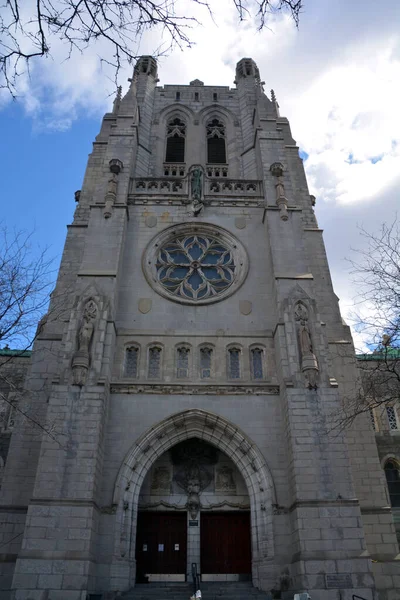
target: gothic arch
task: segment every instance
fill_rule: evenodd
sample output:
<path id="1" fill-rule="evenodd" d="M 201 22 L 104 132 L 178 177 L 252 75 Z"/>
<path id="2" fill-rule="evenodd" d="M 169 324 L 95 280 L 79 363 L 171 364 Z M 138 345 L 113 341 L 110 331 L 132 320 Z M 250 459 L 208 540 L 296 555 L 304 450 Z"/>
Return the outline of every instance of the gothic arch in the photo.
<path id="1" fill-rule="evenodd" d="M 195 117 L 195 112 L 190 108 L 183 104 L 179 103 L 175 103 L 167 106 L 160 111 L 158 119 L 160 123 L 163 127 L 171 118 L 179 117 L 177 118 L 183 118 L 186 122 L 187 125 L 193 121 Z"/>
<path id="2" fill-rule="evenodd" d="M 133 445 L 126 456 L 119 471 L 114 488 L 113 504 L 116 508 L 116 519 L 114 564 L 120 567 L 122 562 L 129 571 L 129 584 L 133 585 L 135 578 L 135 550 L 137 507 L 141 487 L 148 470 L 157 458 L 174 445 L 186 439 L 195 437 L 210 443 L 222 451 L 233 460 L 241 473 L 247 485 L 251 509 L 252 561 L 253 582 L 256 586 L 258 582 L 258 567 L 261 561 L 273 558 L 274 552 L 273 529 L 272 525 L 273 507 L 276 503 L 276 496 L 272 476 L 261 452 L 245 433 L 236 426 L 221 416 L 199 409 L 190 409 L 170 416 L 146 431 Z"/>
<path id="3" fill-rule="evenodd" d="M 204 127 L 209 120 L 213 118 L 218 118 L 222 120 L 226 127 L 227 127 L 235 122 L 236 118 L 232 112 L 228 109 L 222 106 L 218 105 L 210 105 L 212 106 L 207 106 L 200 110 L 198 114 L 201 125 Z"/>

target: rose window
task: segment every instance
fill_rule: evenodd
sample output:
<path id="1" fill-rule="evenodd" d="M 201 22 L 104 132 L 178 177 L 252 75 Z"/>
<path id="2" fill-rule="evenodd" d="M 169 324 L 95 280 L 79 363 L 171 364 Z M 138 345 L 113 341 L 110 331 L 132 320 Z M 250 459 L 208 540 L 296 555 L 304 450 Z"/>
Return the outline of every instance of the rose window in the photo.
<path id="1" fill-rule="evenodd" d="M 231 234 L 214 226 L 203 224 L 199 227 L 190 225 L 181 225 L 165 231 L 147 249 L 144 259 L 144 269 L 148 279 L 156 288 L 159 293 L 179 302 L 194 304 L 211 302 L 219 300 L 231 293 L 242 283 L 247 269 L 247 257 L 243 247 Z"/>

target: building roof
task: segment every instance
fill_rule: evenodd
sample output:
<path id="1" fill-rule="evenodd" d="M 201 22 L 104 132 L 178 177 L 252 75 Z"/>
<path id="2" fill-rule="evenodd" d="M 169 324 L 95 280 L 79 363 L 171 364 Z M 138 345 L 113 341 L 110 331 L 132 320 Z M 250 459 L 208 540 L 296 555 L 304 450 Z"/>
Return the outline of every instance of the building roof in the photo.
<path id="1" fill-rule="evenodd" d="M 7 356 L 12 357 L 10 356 L 26 357 L 30 357 L 33 351 L 29 350 L 16 349 L 2 348 L 4 349 L 0 349 L 0 356 Z"/>
<path id="2" fill-rule="evenodd" d="M 356 358 L 359 360 L 367 360 L 371 361 L 388 360 L 400 359 L 400 348 L 394 348 L 388 347 L 388 348 L 377 350 L 372 353 L 356 354 Z"/>

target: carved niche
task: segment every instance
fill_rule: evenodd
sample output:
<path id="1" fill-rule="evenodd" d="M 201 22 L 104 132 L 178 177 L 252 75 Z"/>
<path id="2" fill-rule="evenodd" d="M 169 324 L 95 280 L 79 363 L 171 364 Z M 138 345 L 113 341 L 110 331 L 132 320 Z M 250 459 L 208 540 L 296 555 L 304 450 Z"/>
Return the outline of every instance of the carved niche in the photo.
<path id="1" fill-rule="evenodd" d="M 198 439 L 194 438 L 180 443 L 171 449 L 171 457 L 175 468 L 174 481 L 187 493 L 187 502 L 186 506 L 189 512 L 191 519 L 196 519 L 199 510 L 201 506 L 200 493 L 212 482 L 212 475 L 210 471 L 210 466 L 215 464 L 217 460 L 217 450 L 210 445 Z"/>
<path id="2" fill-rule="evenodd" d="M 171 482 L 171 471 L 167 465 L 160 465 L 154 469 L 152 476 L 151 485 L 151 493 L 154 494 L 166 493 L 170 494 Z"/>
<path id="3" fill-rule="evenodd" d="M 233 469 L 230 467 L 225 465 L 220 467 L 216 470 L 215 486 L 216 492 L 232 493 L 236 493 L 236 486 Z"/>
<path id="4" fill-rule="evenodd" d="M 302 302 L 298 302 L 295 306 L 294 313 L 296 325 L 298 342 L 301 359 L 301 368 L 305 381 L 306 387 L 309 389 L 317 389 L 319 371 L 318 362 L 313 347 L 309 321 L 309 312 L 307 308 Z"/>
<path id="5" fill-rule="evenodd" d="M 77 339 L 77 345 L 78 347 L 73 356 L 72 363 L 72 372 L 73 384 L 81 387 L 85 385 L 90 364 L 90 349 L 95 327 L 95 322 L 97 317 L 98 311 L 97 305 L 93 299 L 89 299 L 84 306 L 82 318 L 80 326 L 78 330 Z"/>

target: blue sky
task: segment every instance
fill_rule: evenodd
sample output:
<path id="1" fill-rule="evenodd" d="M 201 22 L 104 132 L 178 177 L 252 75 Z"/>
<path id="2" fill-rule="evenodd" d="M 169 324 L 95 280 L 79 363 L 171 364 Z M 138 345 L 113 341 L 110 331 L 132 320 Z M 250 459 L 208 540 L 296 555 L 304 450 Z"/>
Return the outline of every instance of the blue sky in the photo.
<path id="1" fill-rule="evenodd" d="M 400 8 L 400 1 L 391 0 L 383 6 L 371 0 L 305 0 L 299 31 L 285 15 L 271 19 L 269 30 L 256 34 L 251 21 L 238 26 L 232 0 L 219 0 L 211 4 L 215 7 L 215 26 L 200 7 L 194 7 L 205 26 L 193 30 L 195 49 L 173 52 L 159 62 L 160 83 L 187 83 L 196 77 L 208 84 L 233 85 L 235 64 L 242 56 L 250 56 L 258 63 L 267 93 L 274 88 L 283 115 L 289 118 L 294 136 L 301 148 L 311 193 L 317 197 L 316 211 L 320 226 L 324 228 L 326 245 L 336 292 L 342 300 L 342 311 L 348 315 L 356 290 L 352 287 L 345 257 L 352 256 L 351 248 L 363 246 L 357 226 L 373 230 L 383 221 L 391 222 L 395 218 L 400 196 Z M 3 208 L 2 221 L 11 228 L 34 230 L 34 245 L 50 247 L 50 254 L 60 258 L 68 224 L 74 211 L 74 191 L 80 189 L 88 155 L 100 125 L 102 114 L 111 108 L 113 91 L 112 73 L 98 63 L 98 53 L 108 53 L 107 47 L 100 45 L 65 62 L 65 48 L 55 39 L 52 44 L 53 59 L 35 62 L 30 77 L 21 77 L 18 101 L 12 101 L 4 92 L 0 92 L 0 111 Z M 160 40 L 158 31 L 142 39 L 141 54 L 150 53 Z M 178 0 L 178 8 L 191 15 L 194 5 L 189 0 Z M 130 67 L 121 72 L 120 82 L 125 90 L 131 71 Z"/>

